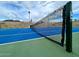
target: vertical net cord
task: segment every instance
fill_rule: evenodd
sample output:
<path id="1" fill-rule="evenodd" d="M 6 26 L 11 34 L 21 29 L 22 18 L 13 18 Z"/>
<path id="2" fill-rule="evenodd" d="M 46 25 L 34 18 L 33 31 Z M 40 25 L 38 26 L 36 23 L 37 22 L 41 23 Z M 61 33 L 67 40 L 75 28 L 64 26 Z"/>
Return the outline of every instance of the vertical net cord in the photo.
<path id="1" fill-rule="evenodd" d="M 63 7 L 63 12 L 62 16 L 63 18 L 62 29 L 62 33 L 61 38 L 62 36 L 61 41 L 61 46 L 64 46 L 65 34 L 65 22 L 66 24 L 65 19 L 65 11 Z"/>

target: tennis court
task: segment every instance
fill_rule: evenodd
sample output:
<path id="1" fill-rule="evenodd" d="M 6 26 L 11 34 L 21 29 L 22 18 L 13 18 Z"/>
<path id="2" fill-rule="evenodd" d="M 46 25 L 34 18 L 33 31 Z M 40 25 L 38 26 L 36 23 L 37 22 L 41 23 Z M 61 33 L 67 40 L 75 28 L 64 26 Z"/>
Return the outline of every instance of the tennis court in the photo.
<path id="1" fill-rule="evenodd" d="M 78 39 L 79 32 L 74 32 L 73 35 L 73 52 L 71 53 L 66 52 L 65 50 L 66 49 L 62 47 L 57 44 L 54 43 L 50 41 L 45 38 L 35 38 L 30 40 L 28 39 L 29 40 L 26 39 L 20 42 L 17 41 L 16 43 L 6 44 L 0 45 L 0 56 L 6 56 L 13 57 L 11 56 L 17 57 L 15 56 L 23 57 L 23 56 L 27 57 L 25 56 L 30 57 L 74 57 L 79 56 L 78 50 L 79 52 L 78 48 L 79 50 L 78 44 L 79 40 Z M 58 34 L 55 38 L 52 39 L 59 39 L 58 35 L 59 36 Z"/>
<path id="2" fill-rule="evenodd" d="M 45 57 L 43 56 L 47 57 L 54 56 L 58 57 L 58 56 L 62 57 L 66 56 L 68 57 L 73 56 L 71 57 L 79 56 L 79 45 L 78 47 L 79 41 L 79 22 L 77 17 L 77 21 L 76 18 L 73 16 L 76 14 L 72 13 L 73 9 L 72 11 L 73 7 L 72 9 L 73 3 L 70 1 L 60 7 L 39 20 L 40 21 L 35 22 L 31 22 L 33 21 L 30 19 L 30 11 L 28 11 L 29 15 L 29 20 L 30 20 L 32 21 L 29 21 L 29 24 L 26 28 L 26 24 L 28 23 L 24 24 L 21 28 L 20 25 L 23 24 L 23 21 L 18 21 L 19 22 L 18 24 L 18 28 L 17 25 L 14 23 L 18 22 L 15 20 L 16 21 L 12 20 L 8 20 L 6 24 L 5 24 L 4 20 L 2 23 L 1 21 L 0 36 L 0 56 L 18 56 L 16 57 L 21 56 L 19 57 L 23 56 L 40 57 L 38 56 Z M 13 22 L 13 26 L 12 24 Z M 10 25 L 11 23 L 11 27 Z"/>

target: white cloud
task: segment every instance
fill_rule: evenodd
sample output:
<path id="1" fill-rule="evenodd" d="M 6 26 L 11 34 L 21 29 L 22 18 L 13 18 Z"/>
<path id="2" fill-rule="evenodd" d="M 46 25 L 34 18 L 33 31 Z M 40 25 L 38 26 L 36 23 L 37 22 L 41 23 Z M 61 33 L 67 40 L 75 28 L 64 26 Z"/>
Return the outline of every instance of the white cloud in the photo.
<path id="1" fill-rule="evenodd" d="M 9 2 L 7 1 L 5 2 L 0 2 L 0 15 L 2 16 L 3 14 L 4 18 L 7 17 L 8 19 L 12 18 L 10 19 L 15 19 L 24 20 L 25 22 L 25 20 L 29 21 L 29 18 L 28 11 L 31 10 L 31 16 L 34 21 L 37 19 L 40 19 L 52 12 L 58 8 L 59 8 L 68 2 L 66 1 L 60 1 L 62 2 L 56 1 L 50 1 L 52 2 L 48 1 L 47 2 L 45 1 L 29 1 L 31 2 L 27 1 L 14 1 L 16 2 L 10 1 Z M 79 2 L 73 2 L 74 6 L 73 4 L 73 8 L 74 12 L 78 12 L 79 11 L 78 7 L 79 9 Z M 13 6 L 9 6 L 5 3 L 9 3 L 7 4 L 11 5 Z M 20 7 L 21 7 L 21 9 L 17 8 Z M 6 4 L 6 6 L 3 5 Z M 16 8 L 18 9 L 15 9 Z"/>

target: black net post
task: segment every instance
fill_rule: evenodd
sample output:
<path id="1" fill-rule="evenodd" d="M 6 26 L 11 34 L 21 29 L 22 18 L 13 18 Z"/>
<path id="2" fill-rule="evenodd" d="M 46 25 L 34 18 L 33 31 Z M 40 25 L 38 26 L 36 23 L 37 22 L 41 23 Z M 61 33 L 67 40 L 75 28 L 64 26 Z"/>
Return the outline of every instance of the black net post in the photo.
<path id="1" fill-rule="evenodd" d="M 67 3 L 64 7 L 65 11 L 65 15 L 66 25 L 66 51 L 68 52 L 72 52 L 72 22 L 71 17 L 71 13 L 72 9 L 71 11 L 72 7 L 72 2 L 71 1 Z"/>

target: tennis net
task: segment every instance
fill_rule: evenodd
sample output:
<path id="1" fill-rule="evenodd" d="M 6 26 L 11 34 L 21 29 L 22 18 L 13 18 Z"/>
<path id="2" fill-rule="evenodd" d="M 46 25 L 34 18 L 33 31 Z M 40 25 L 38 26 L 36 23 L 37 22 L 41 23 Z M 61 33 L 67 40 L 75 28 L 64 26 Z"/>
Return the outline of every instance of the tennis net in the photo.
<path id="1" fill-rule="evenodd" d="M 35 31 L 37 34 L 41 35 L 41 36 L 46 38 L 62 46 L 62 44 L 64 44 L 65 39 L 64 41 L 65 37 L 65 22 L 64 17 L 65 19 L 64 11 L 65 13 L 64 6 L 67 4 L 64 5 L 56 10 L 45 17 L 41 19 L 41 20 L 30 26 L 34 32 Z"/>

